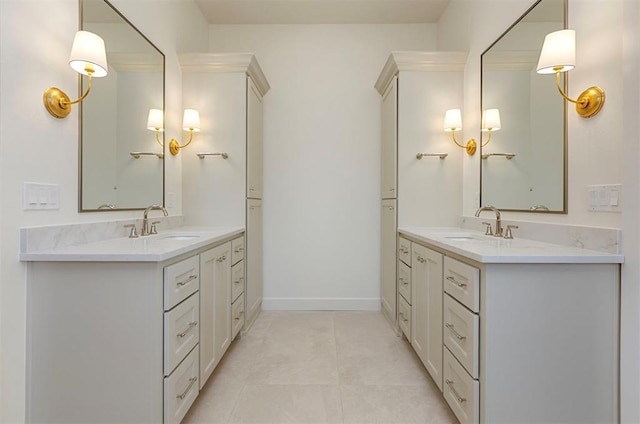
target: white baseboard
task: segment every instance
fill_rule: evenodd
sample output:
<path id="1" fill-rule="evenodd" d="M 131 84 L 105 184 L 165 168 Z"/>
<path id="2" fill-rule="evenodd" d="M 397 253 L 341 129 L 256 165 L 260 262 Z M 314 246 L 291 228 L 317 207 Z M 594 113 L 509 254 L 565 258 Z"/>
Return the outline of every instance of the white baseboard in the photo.
<path id="1" fill-rule="evenodd" d="M 331 310 L 338 311 L 342 310 L 357 311 L 376 311 L 380 310 L 380 298 L 263 298 L 262 305 L 262 310 Z"/>

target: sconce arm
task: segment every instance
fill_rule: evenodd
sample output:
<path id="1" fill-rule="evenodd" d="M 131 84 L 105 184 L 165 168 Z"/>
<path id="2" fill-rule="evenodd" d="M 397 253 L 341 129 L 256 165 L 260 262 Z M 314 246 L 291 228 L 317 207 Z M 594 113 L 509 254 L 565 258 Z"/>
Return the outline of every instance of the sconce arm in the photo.
<path id="1" fill-rule="evenodd" d="M 583 98 L 577 101 L 570 98 L 564 93 L 560 83 L 560 76 L 561 72 L 557 71 L 556 72 L 556 82 L 557 88 L 561 96 L 568 101 L 573 103 L 576 104 L 583 104 L 588 101 L 587 99 Z"/>
<path id="2" fill-rule="evenodd" d="M 160 132 L 157 128 L 155 131 L 156 139 L 157 143 L 162 147 L 164 147 L 163 143 L 160 141 L 159 134 Z"/>
<path id="3" fill-rule="evenodd" d="M 184 145 L 180 145 L 176 139 L 171 139 L 169 144 L 169 148 L 172 155 L 177 155 L 180 150 L 181 149 L 188 146 L 191 142 L 193 138 L 193 130 L 189 130 L 190 135 L 189 139 Z"/>
<path id="4" fill-rule="evenodd" d="M 486 142 L 481 144 L 481 147 L 485 147 L 491 140 L 492 134 L 492 130 L 488 130 L 488 138 Z"/>
<path id="5" fill-rule="evenodd" d="M 91 90 L 92 86 L 92 77 L 89 73 L 87 81 L 87 89 L 85 93 L 81 95 L 81 97 L 73 101 L 68 101 L 64 98 L 60 100 L 61 105 L 71 105 L 76 104 L 84 100 L 88 95 Z"/>
<path id="6" fill-rule="evenodd" d="M 455 131 L 451 131 L 452 137 L 453 140 L 456 145 L 466 150 L 467 154 L 470 156 L 474 155 L 476 151 L 477 147 L 477 144 L 475 140 L 476 139 L 470 138 L 466 145 L 463 145 L 458 142 L 455 137 Z"/>
<path id="7" fill-rule="evenodd" d="M 462 148 L 466 148 L 466 146 L 461 144 L 456 140 L 455 135 L 455 131 L 452 131 L 452 138 L 454 142 L 457 146 Z"/>

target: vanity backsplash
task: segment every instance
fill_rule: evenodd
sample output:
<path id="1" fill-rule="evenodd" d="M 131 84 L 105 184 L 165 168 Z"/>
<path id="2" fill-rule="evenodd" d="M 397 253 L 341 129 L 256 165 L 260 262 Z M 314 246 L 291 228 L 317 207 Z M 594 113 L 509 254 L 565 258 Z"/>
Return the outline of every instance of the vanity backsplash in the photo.
<path id="1" fill-rule="evenodd" d="M 72 246 L 115 238 L 128 236 L 128 229 L 123 225 L 135 224 L 137 228 L 141 228 L 143 220 L 130 218 L 121 220 L 90 222 L 20 228 L 20 253 L 28 253 L 54 249 L 68 246 Z M 158 217 L 154 216 L 153 220 L 161 221 L 158 225 L 159 231 L 183 227 L 183 216 Z"/>
<path id="2" fill-rule="evenodd" d="M 621 241 L 622 233 L 620 229 L 548 223 L 502 219 L 504 229 L 508 225 L 519 225 L 518 229 L 513 230 L 515 238 L 522 238 L 575 247 L 583 248 L 615 254 L 622 254 Z M 481 222 L 490 222 L 494 225 L 495 217 L 487 215 L 479 217 L 462 217 L 461 224 L 462 228 L 484 231 L 485 227 Z"/>

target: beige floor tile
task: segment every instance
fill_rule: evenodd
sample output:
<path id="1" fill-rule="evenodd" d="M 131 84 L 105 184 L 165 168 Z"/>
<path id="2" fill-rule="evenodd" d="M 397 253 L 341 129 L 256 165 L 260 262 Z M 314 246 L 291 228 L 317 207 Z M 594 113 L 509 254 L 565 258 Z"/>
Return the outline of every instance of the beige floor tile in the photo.
<path id="1" fill-rule="evenodd" d="M 429 375 L 407 340 L 395 336 L 391 339 L 385 338 L 379 338 L 375 336 L 370 336 L 337 341 L 338 370 L 341 384 L 388 385 L 423 385 L 430 381 Z"/>
<path id="2" fill-rule="evenodd" d="M 458 423 L 435 386 L 428 385 L 420 386 L 359 386 L 341 385 L 344 424 L 352 424 L 378 423 L 382 424 L 435 423 L 443 424 L 450 423 Z"/>
<path id="3" fill-rule="evenodd" d="M 246 385 L 239 397 L 238 401 L 229 421 L 231 423 L 315 423 L 319 424 L 342 423 L 340 388 L 336 385 Z"/>
<path id="4" fill-rule="evenodd" d="M 236 402 L 245 384 L 210 384 L 213 382 L 208 382 L 198 396 L 198 397 L 183 420 L 183 424 L 190 424 L 209 423 L 222 424 L 227 423 L 236 404 Z"/>

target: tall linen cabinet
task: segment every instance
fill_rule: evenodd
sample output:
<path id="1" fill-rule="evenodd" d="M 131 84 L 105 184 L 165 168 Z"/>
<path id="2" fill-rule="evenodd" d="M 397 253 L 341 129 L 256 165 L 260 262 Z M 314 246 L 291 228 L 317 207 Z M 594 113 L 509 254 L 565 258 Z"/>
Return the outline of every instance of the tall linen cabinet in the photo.
<path id="1" fill-rule="evenodd" d="M 246 327 L 250 326 L 260 312 L 262 300 L 263 257 L 262 252 L 263 142 L 263 97 L 271 88 L 254 55 L 247 53 L 209 54 L 180 54 L 180 62 L 183 75 L 183 107 L 199 110 L 201 121 L 201 131 L 195 134 L 193 140 L 189 146 L 181 150 L 183 171 L 183 211 L 185 226 L 214 226 L 237 225 L 246 227 L 245 277 Z"/>
<path id="2" fill-rule="evenodd" d="M 446 109 L 463 108 L 463 72 L 466 62 L 466 53 L 450 52 L 392 52 L 381 72 L 375 86 L 382 99 L 381 134 L 381 307 L 384 315 L 399 335 L 400 329 L 398 322 L 400 296 L 398 294 L 398 248 L 397 227 L 402 226 L 458 226 L 462 207 L 462 149 L 455 146 L 449 134 L 443 132 L 443 120 Z M 425 155 L 418 160 L 417 154 Z"/>

